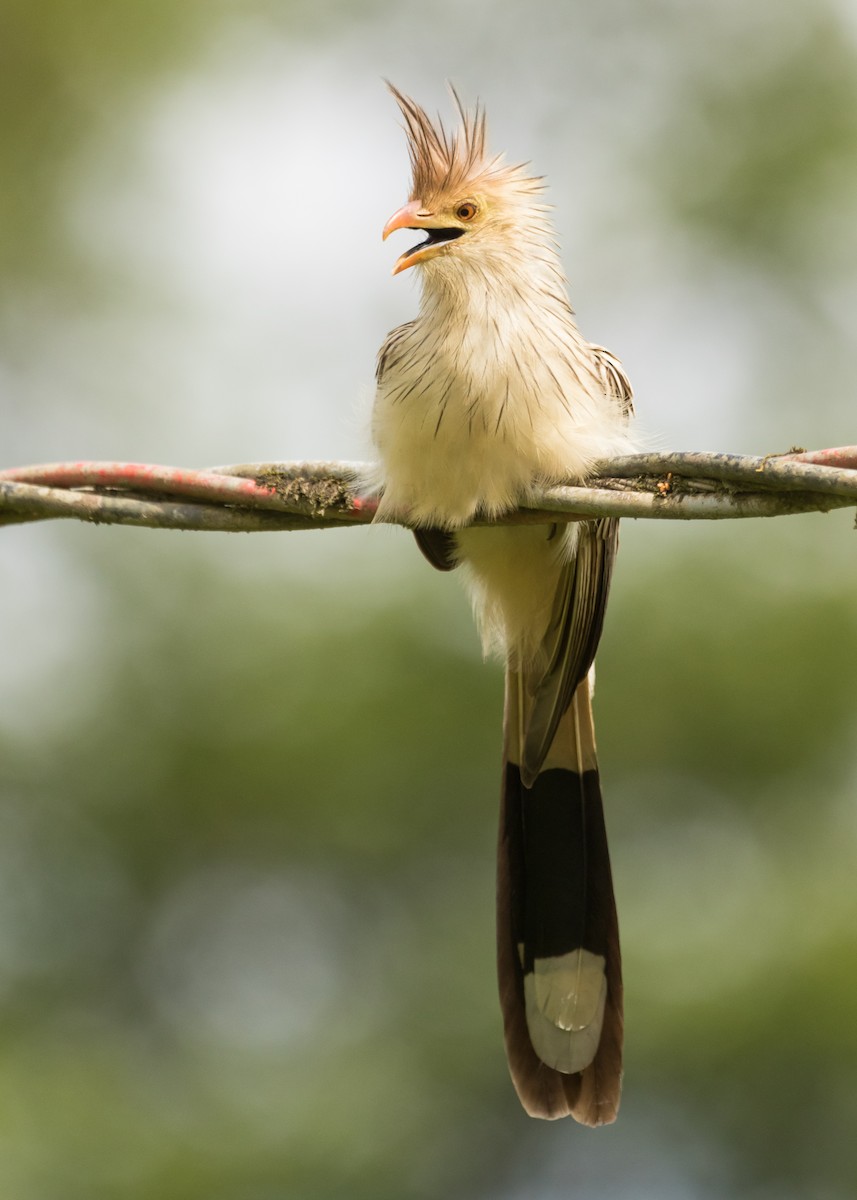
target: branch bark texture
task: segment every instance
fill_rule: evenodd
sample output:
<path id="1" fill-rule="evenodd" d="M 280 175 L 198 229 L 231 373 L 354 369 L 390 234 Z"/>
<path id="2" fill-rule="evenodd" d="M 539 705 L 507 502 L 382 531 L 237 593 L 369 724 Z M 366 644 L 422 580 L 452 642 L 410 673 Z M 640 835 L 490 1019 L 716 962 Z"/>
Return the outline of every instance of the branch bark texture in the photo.
<path id="1" fill-rule="evenodd" d="M 58 518 L 157 528 L 241 532 L 327 528 L 372 523 L 377 505 L 360 484 L 368 469 L 363 463 L 310 462 L 241 464 L 202 471 L 135 463 L 73 462 L 0 470 L 0 526 Z M 567 521 L 603 516 L 680 520 L 714 520 L 788 515 L 857 505 L 857 445 L 810 452 L 800 451 L 757 457 L 698 452 L 635 455 L 602 463 L 586 486 L 557 486 L 533 493 L 524 506 L 486 525 Z"/>

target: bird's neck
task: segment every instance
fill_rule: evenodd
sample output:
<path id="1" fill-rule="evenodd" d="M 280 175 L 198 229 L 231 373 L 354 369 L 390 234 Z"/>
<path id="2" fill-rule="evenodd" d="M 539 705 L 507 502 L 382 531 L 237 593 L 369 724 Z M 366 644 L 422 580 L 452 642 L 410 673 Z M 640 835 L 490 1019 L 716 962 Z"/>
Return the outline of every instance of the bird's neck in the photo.
<path id="1" fill-rule="evenodd" d="M 519 240 L 512 249 L 489 251 L 472 260 L 439 260 L 423 269 L 419 322 L 453 343 L 465 333 L 471 339 L 477 330 L 483 329 L 485 345 L 511 340 L 508 350 L 515 353 L 515 344 L 531 342 L 546 351 L 553 340 L 566 344 L 582 341 L 567 294 L 566 283 L 555 249 L 541 241 Z"/>

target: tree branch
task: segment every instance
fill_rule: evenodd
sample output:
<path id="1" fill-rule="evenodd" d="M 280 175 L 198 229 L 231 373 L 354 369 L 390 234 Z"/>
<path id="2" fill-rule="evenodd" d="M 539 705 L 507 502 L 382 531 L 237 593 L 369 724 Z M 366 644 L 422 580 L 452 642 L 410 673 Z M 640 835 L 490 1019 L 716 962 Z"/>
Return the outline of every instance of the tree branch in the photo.
<path id="1" fill-rule="evenodd" d="M 73 462 L 0 470 L 0 525 L 58 518 L 158 528 L 239 532 L 327 528 L 372 523 L 377 504 L 360 489 L 368 467 L 359 463 L 287 463 L 243 464 L 204 471 L 139 464 Z M 533 493 L 526 505 L 497 519 L 476 524 L 523 524 L 578 520 L 603 516 L 689 520 L 714 520 L 783 515 L 857 505 L 857 446 L 757 457 L 709 453 L 638 454 L 600 464 L 588 486 L 555 486 Z"/>

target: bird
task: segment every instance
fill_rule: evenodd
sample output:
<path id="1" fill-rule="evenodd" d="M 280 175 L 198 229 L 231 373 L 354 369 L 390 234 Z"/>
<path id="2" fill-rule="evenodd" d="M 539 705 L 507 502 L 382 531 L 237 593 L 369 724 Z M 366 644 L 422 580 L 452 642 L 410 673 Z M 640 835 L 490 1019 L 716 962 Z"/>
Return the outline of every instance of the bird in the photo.
<path id="1" fill-rule="evenodd" d="M 632 389 L 618 358 L 580 334 L 571 305 L 542 178 L 488 150 L 485 105 L 467 109 L 452 86 L 456 125 L 449 127 L 389 83 L 401 115 L 412 170 L 409 197 L 385 224 L 382 238 L 406 229 L 424 237 L 396 259 L 393 275 L 414 268 L 421 282 L 418 315 L 390 332 L 378 353 L 371 433 L 375 451 L 376 520 L 401 522 L 412 529 L 422 553 L 438 571 L 462 570 L 486 653 L 499 655 L 505 666 L 502 791 L 497 872 L 497 966 L 506 1051 L 512 1081 L 526 1113 L 543 1119 L 571 1117 L 589 1127 L 613 1122 L 619 1107 L 622 1077 L 623 999 L 619 936 L 592 720 L 593 667 L 616 553 L 618 522 L 613 518 L 498 525 L 489 522 L 532 500 L 545 486 L 583 481 L 598 461 L 634 451 Z"/>

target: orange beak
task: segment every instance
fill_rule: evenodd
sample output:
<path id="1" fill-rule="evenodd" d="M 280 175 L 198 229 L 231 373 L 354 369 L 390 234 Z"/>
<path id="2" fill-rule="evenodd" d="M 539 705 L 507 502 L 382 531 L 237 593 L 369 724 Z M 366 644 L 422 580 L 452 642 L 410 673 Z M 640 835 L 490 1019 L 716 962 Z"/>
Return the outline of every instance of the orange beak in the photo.
<path id="1" fill-rule="evenodd" d="M 424 209 L 420 200 L 414 200 L 401 208 L 390 218 L 384 227 L 382 237 L 383 241 L 393 232 L 404 229 L 419 230 L 439 230 L 445 228 L 434 214 Z M 458 236 L 459 231 L 450 232 L 446 238 L 430 239 L 426 242 L 414 247 L 400 256 L 393 268 L 393 275 L 405 270 L 432 255 L 449 240 Z"/>
<path id="2" fill-rule="evenodd" d="M 384 227 L 381 240 L 386 240 L 391 233 L 401 229 L 422 227 L 421 218 L 431 217 L 429 213 L 424 210 L 420 201 L 415 200 L 400 208 L 388 221 Z"/>

